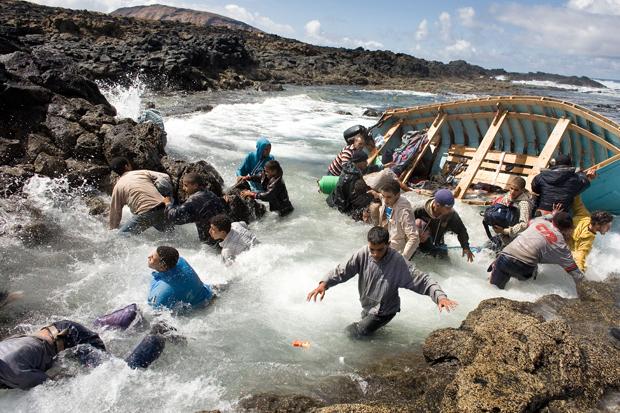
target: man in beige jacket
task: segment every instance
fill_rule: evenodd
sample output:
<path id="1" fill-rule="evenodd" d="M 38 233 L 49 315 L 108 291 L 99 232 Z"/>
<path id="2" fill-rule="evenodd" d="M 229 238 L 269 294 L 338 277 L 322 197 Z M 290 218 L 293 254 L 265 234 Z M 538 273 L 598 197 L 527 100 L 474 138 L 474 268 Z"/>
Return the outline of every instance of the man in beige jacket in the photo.
<path id="1" fill-rule="evenodd" d="M 388 230 L 390 238 L 390 246 L 401 254 L 408 261 L 412 258 L 420 242 L 420 240 L 413 210 L 409 201 L 400 195 L 400 186 L 397 180 L 392 180 L 385 183 L 381 189 L 381 199 L 382 203 L 379 212 L 379 217 L 380 226 Z"/>
<path id="2" fill-rule="evenodd" d="M 145 170 L 133 170 L 128 160 L 122 157 L 111 160 L 110 168 L 120 176 L 113 190 L 109 218 L 109 229 L 116 229 L 120 227 L 120 232 L 138 234 L 151 227 L 155 228 L 159 231 L 171 230 L 173 226 L 167 219 L 165 213 L 164 197 L 161 192 L 171 195 L 172 187 L 168 174 Z M 123 205 L 128 205 L 133 215 L 126 223 L 120 226 Z"/>

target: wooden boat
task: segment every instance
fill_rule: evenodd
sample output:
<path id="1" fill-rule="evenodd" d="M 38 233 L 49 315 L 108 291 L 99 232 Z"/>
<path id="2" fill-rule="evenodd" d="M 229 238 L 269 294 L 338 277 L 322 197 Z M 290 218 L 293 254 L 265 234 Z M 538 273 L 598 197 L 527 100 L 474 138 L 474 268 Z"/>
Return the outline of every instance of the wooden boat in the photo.
<path id="1" fill-rule="evenodd" d="M 620 125 L 595 112 L 572 103 L 552 98 L 532 96 L 498 96 L 439 103 L 386 111 L 377 123 L 368 130 L 376 140 L 385 142 L 372 155 L 377 156 L 387 149 L 393 149 L 401 145 L 401 138 L 406 132 L 415 130 L 426 131 L 428 139 L 406 170 L 400 176 L 401 181 L 406 182 L 411 178 L 413 172 L 421 163 L 427 166 L 424 173 L 426 178 L 439 172 L 450 173 L 458 179 L 458 184 L 454 190 L 456 198 L 470 198 L 468 190 L 473 183 L 483 183 L 504 187 L 511 175 L 524 176 L 529 186 L 534 176 L 547 167 L 554 154 L 561 153 L 570 155 L 576 168 L 586 169 L 595 168 L 599 176 L 581 197 L 590 210 L 605 210 L 620 215 L 620 161 Z M 449 170 L 456 167 L 460 170 Z"/>

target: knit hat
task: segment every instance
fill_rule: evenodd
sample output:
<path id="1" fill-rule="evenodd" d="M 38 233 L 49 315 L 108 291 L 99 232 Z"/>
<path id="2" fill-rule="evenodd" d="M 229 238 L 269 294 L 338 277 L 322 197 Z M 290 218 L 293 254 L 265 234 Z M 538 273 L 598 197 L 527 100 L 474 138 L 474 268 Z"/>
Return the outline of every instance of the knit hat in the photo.
<path id="1" fill-rule="evenodd" d="M 368 155 L 362 150 L 357 150 L 355 151 L 354 151 L 350 159 L 351 162 L 356 163 L 365 161 L 368 159 Z"/>
<path id="2" fill-rule="evenodd" d="M 454 197 L 451 191 L 447 189 L 439 189 L 435 194 L 434 199 L 436 203 L 442 206 L 446 206 L 451 207 L 454 205 Z"/>

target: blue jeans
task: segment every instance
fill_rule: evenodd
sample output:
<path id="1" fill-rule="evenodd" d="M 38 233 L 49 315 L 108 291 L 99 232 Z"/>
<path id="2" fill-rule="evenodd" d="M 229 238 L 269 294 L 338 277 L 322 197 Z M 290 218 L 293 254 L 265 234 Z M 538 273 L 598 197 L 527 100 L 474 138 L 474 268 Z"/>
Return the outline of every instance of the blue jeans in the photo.
<path id="1" fill-rule="evenodd" d="M 491 278 L 490 282 L 499 288 L 504 289 L 509 280 L 513 277 L 523 281 L 531 278 L 536 270 L 538 266 L 532 266 L 516 259 L 500 253 L 499 255 L 492 265 Z"/>
<path id="2" fill-rule="evenodd" d="M 161 232 L 173 230 L 173 224 L 167 220 L 165 213 L 165 208 L 161 207 L 158 207 L 138 215 L 134 215 L 124 224 L 120 227 L 119 232 L 124 233 L 138 234 L 149 228 L 153 227 Z"/>

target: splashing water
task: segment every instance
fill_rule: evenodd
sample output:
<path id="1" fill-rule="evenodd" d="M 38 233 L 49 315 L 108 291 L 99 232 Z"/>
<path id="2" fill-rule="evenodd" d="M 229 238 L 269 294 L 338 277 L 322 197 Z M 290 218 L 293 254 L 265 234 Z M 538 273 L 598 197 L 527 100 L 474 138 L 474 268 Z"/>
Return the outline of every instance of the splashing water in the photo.
<path id="1" fill-rule="evenodd" d="M 102 93 L 106 98 L 110 104 L 116 108 L 118 118 L 130 118 L 137 121 L 137 120 L 141 113 L 142 98 L 146 90 L 146 86 L 139 76 L 140 75 L 136 75 L 131 82 L 129 87 L 125 87 L 118 84 L 100 84 L 99 86 Z"/>
<path id="2" fill-rule="evenodd" d="M 474 264 L 466 263 L 459 250 L 450 250 L 450 261 L 441 262 L 426 258 L 416 260 L 420 269 L 430 272 L 448 294 L 461 304 L 454 313 L 440 314 L 429 298 L 407 291 L 401 291 L 401 313 L 370 341 L 358 342 L 348 340 L 342 331 L 348 323 L 358 320 L 360 308 L 355 280 L 330 289 L 322 303 L 305 303 L 305 297 L 326 272 L 365 244 L 366 226 L 345 217 L 325 205 L 325 196 L 317 192 L 317 181 L 332 158 L 344 145 L 342 131 L 356 122 L 369 126 L 374 120 L 360 116 L 364 107 L 378 103 L 340 89 L 310 89 L 295 93 L 268 95 L 251 103 L 229 103 L 217 105 L 213 111 L 166 118 L 169 153 L 190 160 L 205 159 L 214 164 L 229 185 L 234 181 L 235 169 L 247 152 L 253 150 L 258 135 L 267 135 L 273 143 L 272 154 L 283 163 L 284 177 L 295 211 L 284 220 L 271 213 L 251 226 L 262 244 L 241 255 L 232 267 L 224 266 L 217 255 L 198 243 L 194 225 L 178 226 L 174 234 L 161 234 L 151 229 L 136 237 L 121 237 L 105 229 L 105 218 L 90 216 L 80 198 L 64 196 L 63 183 L 45 178 L 34 179 L 26 189 L 27 197 L 64 230 L 61 242 L 29 250 L 13 239 L 0 238 L 3 253 L 0 269 L 3 274 L 10 274 L 11 288 L 24 290 L 28 298 L 11 309 L 24 327 L 33 328 L 55 319 L 70 318 L 90 326 L 97 316 L 134 302 L 138 303 L 147 321 L 162 317 L 188 339 L 185 346 L 168 344 L 161 358 L 146 371 L 131 371 L 120 359 L 113 359 L 92 370 L 77 370 L 74 376 L 46 384 L 28 392 L 0 391 L 0 402 L 6 411 L 53 411 L 66 406 L 84 406 L 84 410 L 136 411 L 151 408 L 167 411 L 233 410 L 242 396 L 267 390 L 313 394 L 319 379 L 336 375 L 355 375 L 355 369 L 420 343 L 433 329 L 457 325 L 483 299 L 499 296 L 520 300 L 533 300 L 551 292 L 568 298 L 576 295 L 573 281 L 557 266 L 543 266 L 536 281 L 511 283 L 503 292 L 488 284 L 486 269 L 493 257 L 485 250 L 477 255 Z M 146 263 L 147 254 L 157 245 L 175 245 L 206 283 L 228 283 L 228 288 L 210 307 L 187 316 L 155 313 L 145 305 L 150 276 Z M 122 358 L 133 348 L 145 332 L 131 329 L 125 332 L 106 331 L 101 334 L 111 354 Z M 468 226 L 472 245 L 480 245 L 486 240 L 477 208 L 457 203 L 456 209 Z M 605 250 L 620 236 L 616 231 L 595 244 L 597 274 L 605 274 L 617 266 Z M 311 345 L 302 351 L 290 345 L 293 340 L 309 341 Z M 420 104 L 443 97 L 407 96 Z M 424 198 L 410 193 L 404 195 L 413 202 L 421 202 Z M 446 238 L 447 245 L 459 245 L 455 235 Z"/>

